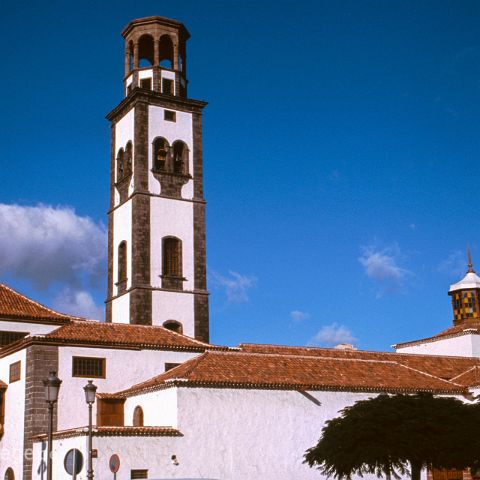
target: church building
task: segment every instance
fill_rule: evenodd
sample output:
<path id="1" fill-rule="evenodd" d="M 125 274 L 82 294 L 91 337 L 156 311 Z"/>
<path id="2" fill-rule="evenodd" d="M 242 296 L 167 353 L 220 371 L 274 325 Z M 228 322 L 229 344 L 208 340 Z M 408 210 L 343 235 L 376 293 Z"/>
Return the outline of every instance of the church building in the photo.
<path id="1" fill-rule="evenodd" d="M 71 478 L 71 456 L 74 451 L 80 468 L 74 479 L 88 479 L 88 410 L 82 390 L 91 379 L 97 388 L 93 411 L 93 472 L 96 479 L 310 480 L 322 477 L 302 462 L 305 451 L 316 443 L 325 422 L 353 403 L 381 394 L 428 392 L 472 402 L 480 392 L 480 282 L 468 253 L 468 270 L 464 278 L 449 288 L 453 312 L 452 325 L 433 337 L 396 344 L 396 353 L 364 351 L 351 347 L 325 348 L 246 344 L 230 347 L 210 344 L 206 257 L 205 204 L 203 185 L 202 116 L 206 103 L 188 97 L 187 42 L 190 36 L 182 22 L 161 17 L 147 17 L 131 21 L 121 33 L 125 41 L 124 99 L 106 116 L 111 124 L 110 194 L 108 245 L 108 294 L 106 302 L 106 323 L 56 312 L 0 283 L 0 479 L 47 480 L 47 434 L 50 419 L 43 381 L 55 374 L 62 381 L 53 413 L 53 443 L 52 476 L 55 480 Z M 429 472 L 431 480 L 447 480 L 447 472 Z M 462 472 L 448 472 L 448 480 L 462 479 Z"/>

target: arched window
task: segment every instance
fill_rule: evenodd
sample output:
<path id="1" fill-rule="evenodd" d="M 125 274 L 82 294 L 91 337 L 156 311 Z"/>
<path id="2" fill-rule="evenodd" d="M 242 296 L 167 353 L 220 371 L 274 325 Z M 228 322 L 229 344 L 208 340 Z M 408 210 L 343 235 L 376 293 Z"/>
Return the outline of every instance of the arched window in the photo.
<path id="1" fill-rule="evenodd" d="M 180 141 L 175 141 L 172 146 L 173 148 L 173 169 L 174 173 L 183 174 L 188 174 L 188 148 L 184 142 Z"/>
<path id="2" fill-rule="evenodd" d="M 133 417 L 133 426 L 136 427 L 143 427 L 144 425 L 144 416 L 142 407 L 138 406 L 136 406 L 134 410 Z"/>
<path id="3" fill-rule="evenodd" d="M 133 142 L 129 141 L 126 146 L 125 151 L 125 157 L 124 164 L 125 172 L 125 176 L 130 176 L 132 173 L 132 164 L 133 148 L 132 143 Z"/>
<path id="4" fill-rule="evenodd" d="M 118 247 L 118 283 L 119 293 L 125 290 L 126 286 L 127 276 L 127 241 L 122 241 Z"/>
<path id="5" fill-rule="evenodd" d="M 5 480 L 15 480 L 15 477 L 14 472 L 12 468 L 8 468 L 5 473 Z"/>
<path id="6" fill-rule="evenodd" d="M 153 38 L 149 35 L 143 35 L 139 40 L 138 46 L 139 64 L 140 68 L 146 67 L 153 66 L 154 62 L 154 43 Z"/>
<path id="7" fill-rule="evenodd" d="M 157 137 L 153 143 L 153 169 L 156 171 L 162 171 L 166 170 L 167 166 L 167 162 L 169 147 L 167 140 L 161 137 Z"/>
<path id="8" fill-rule="evenodd" d="M 173 45 L 170 35 L 163 35 L 160 39 L 159 46 L 159 65 L 165 68 L 173 69 Z"/>
<path id="9" fill-rule="evenodd" d="M 183 325 L 179 322 L 175 320 L 168 320 L 163 323 L 163 327 L 169 330 L 182 334 L 183 332 Z"/>
<path id="10" fill-rule="evenodd" d="M 182 244 L 181 240 L 175 237 L 165 237 L 162 242 L 163 264 L 163 275 L 169 277 L 182 277 Z"/>
<path id="11" fill-rule="evenodd" d="M 116 160 L 117 164 L 117 182 L 121 181 L 124 178 L 125 174 L 125 161 L 124 157 L 125 157 L 123 148 L 119 148 L 121 149 L 118 151 Z"/>

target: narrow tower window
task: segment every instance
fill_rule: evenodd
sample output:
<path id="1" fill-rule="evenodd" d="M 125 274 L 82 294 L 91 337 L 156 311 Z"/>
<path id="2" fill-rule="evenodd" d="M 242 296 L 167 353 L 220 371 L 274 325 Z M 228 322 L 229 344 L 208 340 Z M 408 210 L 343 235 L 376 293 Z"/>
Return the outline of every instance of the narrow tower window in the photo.
<path id="1" fill-rule="evenodd" d="M 168 150 L 169 146 L 167 141 L 163 138 L 159 137 L 154 140 L 153 145 L 153 169 L 156 171 L 162 171 L 166 169 L 166 166 L 168 154 Z"/>
<path id="2" fill-rule="evenodd" d="M 163 68 L 173 69 L 173 44 L 170 35 L 164 35 L 160 38 L 159 47 L 159 62 L 160 66 L 165 67 Z"/>
<path id="3" fill-rule="evenodd" d="M 133 417 L 133 426 L 136 427 L 143 427 L 144 425 L 144 416 L 142 407 L 138 406 L 136 406 L 134 410 Z"/>
<path id="4" fill-rule="evenodd" d="M 125 173 L 124 156 L 124 151 L 122 147 L 118 152 L 116 161 L 117 163 L 117 183 L 121 181 L 124 177 Z"/>
<path id="5" fill-rule="evenodd" d="M 173 169 L 174 173 L 185 174 L 188 172 L 188 149 L 185 143 L 181 141 L 176 141 L 173 145 Z"/>
<path id="6" fill-rule="evenodd" d="M 132 142 L 130 141 L 126 144 L 124 165 L 125 171 L 125 176 L 130 176 L 132 173 L 132 160 L 133 154 L 132 156 L 133 149 Z"/>
<path id="7" fill-rule="evenodd" d="M 126 241 L 122 241 L 119 245 L 118 250 L 118 284 L 117 282 L 118 289 L 118 293 L 122 293 L 126 289 L 127 275 L 127 245 Z"/>
<path id="8" fill-rule="evenodd" d="M 143 35 L 139 40 L 138 47 L 139 63 L 139 67 L 142 68 L 146 67 L 153 66 L 154 62 L 154 43 L 153 38 L 149 35 Z"/>
<path id="9" fill-rule="evenodd" d="M 169 277 L 182 277 L 182 264 L 181 260 L 182 254 L 182 244 L 180 239 L 173 237 L 167 237 L 163 239 L 163 275 Z"/>

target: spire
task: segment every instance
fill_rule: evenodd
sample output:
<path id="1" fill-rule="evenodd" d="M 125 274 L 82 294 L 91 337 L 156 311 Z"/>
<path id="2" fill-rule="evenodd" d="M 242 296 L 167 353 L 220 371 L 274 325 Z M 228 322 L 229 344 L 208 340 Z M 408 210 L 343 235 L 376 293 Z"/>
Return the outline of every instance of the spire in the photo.
<path id="1" fill-rule="evenodd" d="M 475 273 L 472 262 L 471 257 L 470 246 L 468 246 L 468 268 L 467 273 Z"/>

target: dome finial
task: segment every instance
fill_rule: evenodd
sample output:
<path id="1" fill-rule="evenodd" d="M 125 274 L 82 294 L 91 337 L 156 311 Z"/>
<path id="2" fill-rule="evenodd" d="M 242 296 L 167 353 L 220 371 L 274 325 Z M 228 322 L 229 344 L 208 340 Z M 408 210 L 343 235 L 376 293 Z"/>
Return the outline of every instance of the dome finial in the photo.
<path id="1" fill-rule="evenodd" d="M 475 273 L 472 262 L 471 257 L 470 247 L 468 244 L 468 269 L 467 273 Z"/>

